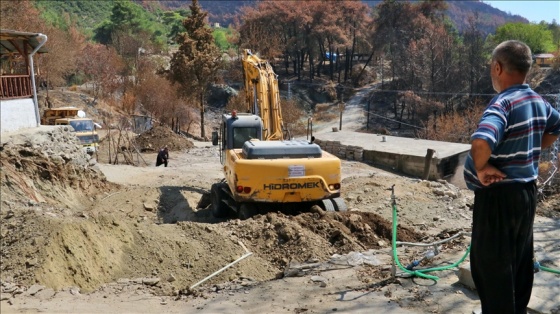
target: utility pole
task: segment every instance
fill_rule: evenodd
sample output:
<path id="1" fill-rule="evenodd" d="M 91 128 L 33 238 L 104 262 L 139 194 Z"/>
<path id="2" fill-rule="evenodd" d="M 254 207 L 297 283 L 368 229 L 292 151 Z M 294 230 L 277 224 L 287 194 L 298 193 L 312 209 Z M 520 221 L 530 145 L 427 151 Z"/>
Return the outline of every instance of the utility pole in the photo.
<path id="1" fill-rule="evenodd" d="M 342 101 L 338 104 L 340 114 L 339 123 L 339 130 L 342 130 L 342 117 L 345 106 L 345 104 L 342 99 Z M 343 100 L 343 97 L 342 98 Z"/>
<path id="2" fill-rule="evenodd" d="M 383 70 L 384 65 L 383 67 L 383 52 L 381 55 L 381 61 L 380 59 L 381 67 L 381 88 L 383 91 L 384 87 L 384 83 Z"/>
<path id="3" fill-rule="evenodd" d="M 340 119 L 339 122 L 339 130 L 342 130 L 342 115 L 344 110 L 344 106 L 343 95 L 344 87 L 340 83 L 335 87 L 337 95 Z"/>
<path id="4" fill-rule="evenodd" d="M 291 99 L 291 82 L 288 82 L 288 97 L 286 98 Z"/>
<path id="5" fill-rule="evenodd" d="M 366 126 L 366 130 L 369 130 L 369 126 L 370 114 L 370 109 L 371 99 L 369 99 L 367 103 L 367 117 Z"/>

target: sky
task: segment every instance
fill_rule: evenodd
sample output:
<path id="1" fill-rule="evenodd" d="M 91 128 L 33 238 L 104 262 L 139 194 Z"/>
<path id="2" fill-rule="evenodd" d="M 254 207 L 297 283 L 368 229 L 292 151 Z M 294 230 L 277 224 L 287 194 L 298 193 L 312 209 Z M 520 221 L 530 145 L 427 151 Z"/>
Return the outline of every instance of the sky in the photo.
<path id="1" fill-rule="evenodd" d="M 538 23 L 543 20 L 551 24 L 554 18 L 559 25 L 560 23 L 560 0 L 536 1 L 516 1 L 518 0 L 508 1 L 504 0 L 500 1 L 489 1 L 483 0 L 483 2 L 492 6 L 493 7 L 505 12 L 521 16 L 532 22 Z"/>

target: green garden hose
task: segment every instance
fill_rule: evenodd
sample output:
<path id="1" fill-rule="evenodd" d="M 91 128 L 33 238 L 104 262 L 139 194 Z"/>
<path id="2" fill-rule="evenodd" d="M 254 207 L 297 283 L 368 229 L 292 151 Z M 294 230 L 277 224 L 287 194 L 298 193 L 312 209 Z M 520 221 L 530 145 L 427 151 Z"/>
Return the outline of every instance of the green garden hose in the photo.
<path id="1" fill-rule="evenodd" d="M 437 281 L 440 277 L 424 274 L 428 272 L 445 270 L 457 267 L 461 263 L 465 260 L 468 255 L 470 251 L 470 245 L 469 247 L 464 255 L 460 260 L 453 264 L 447 266 L 443 266 L 425 269 L 415 270 L 410 270 L 404 267 L 400 262 L 397 255 L 396 245 L 397 241 L 397 211 L 396 200 L 394 194 L 394 185 L 389 189 L 392 190 L 392 212 L 393 223 L 392 227 L 393 231 L 392 236 L 392 241 L 393 259 L 400 269 L 405 272 L 409 274 L 427 279 L 431 279 Z"/>
<path id="2" fill-rule="evenodd" d="M 469 255 L 471 246 L 468 247 L 464 255 L 457 262 L 450 265 L 416 270 L 408 269 L 401 264 L 398 258 L 397 253 L 396 247 L 397 243 L 397 210 L 396 199 L 394 193 L 394 189 L 395 185 L 391 186 L 393 187 L 387 189 L 392 191 L 391 200 L 392 198 L 392 217 L 393 221 L 392 226 L 392 252 L 394 263 L 403 271 L 411 275 L 433 280 L 437 281 L 440 277 L 424 274 L 424 273 L 447 270 L 456 267 L 464 261 L 467 257 Z M 541 270 L 551 272 L 556 274 L 560 274 L 560 270 L 552 269 L 547 267 L 541 266 L 537 261 L 534 266 Z"/>
<path id="3" fill-rule="evenodd" d="M 560 270 L 550 268 L 542 266 L 541 266 L 539 262 L 535 262 L 535 267 L 539 270 L 541 270 L 557 274 L 560 274 Z"/>

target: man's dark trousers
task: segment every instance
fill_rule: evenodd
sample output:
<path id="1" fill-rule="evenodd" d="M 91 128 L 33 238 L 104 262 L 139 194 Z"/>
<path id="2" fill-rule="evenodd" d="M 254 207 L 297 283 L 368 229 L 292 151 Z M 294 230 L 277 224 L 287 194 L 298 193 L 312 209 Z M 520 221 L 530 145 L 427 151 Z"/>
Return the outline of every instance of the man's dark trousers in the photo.
<path id="1" fill-rule="evenodd" d="M 511 314 L 526 313 L 532 290 L 534 270 L 533 265 L 533 228 L 537 199 L 537 191 L 535 182 L 528 183 L 514 183 L 497 185 L 475 191 L 472 240 L 470 259 L 473 279 L 482 304 L 482 314 L 506 313 Z"/>

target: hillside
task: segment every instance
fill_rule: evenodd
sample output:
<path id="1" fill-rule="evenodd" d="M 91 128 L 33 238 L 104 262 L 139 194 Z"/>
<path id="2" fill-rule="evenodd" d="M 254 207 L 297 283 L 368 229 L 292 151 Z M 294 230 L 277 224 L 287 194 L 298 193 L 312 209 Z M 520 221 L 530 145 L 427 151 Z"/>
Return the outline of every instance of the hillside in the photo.
<path id="1" fill-rule="evenodd" d="M 446 11 L 446 15 L 452 22 L 460 33 L 464 31 L 469 25 L 468 19 L 475 14 L 478 14 L 478 26 L 483 34 L 486 35 L 495 32 L 496 28 L 506 23 L 513 23 L 517 22 L 528 23 L 528 20 L 520 16 L 514 15 L 504 12 L 478 0 L 465 0 L 461 1 L 446 1 L 448 7 Z M 375 0 L 371 1 L 365 0 L 363 1 L 374 7 L 382 1 Z"/>
<path id="2" fill-rule="evenodd" d="M 519 22 L 524 23 L 530 22 L 525 18 L 518 15 L 512 15 L 479 1 L 447 1 L 448 5 L 447 15 L 456 27 L 459 32 L 464 31 L 469 26 L 468 19 L 476 12 L 479 18 L 478 25 L 483 34 L 487 35 L 495 32 L 496 28 L 506 23 L 515 23 Z"/>
<path id="3" fill-rule="evenodd" d="M 61 22 L 64 20 L 63 15 L 67 13 L 86 33 L 90 33 L 91 29 L 110 16 L 114 0 L 109 0 L 94 2 L 65 0 L 67 1 L 34 1 L 49 20 Z M 446 1 L 448 6 L 447 15 L 460 33 L 468 27 L 468 18 L 477 11 L 479 15 L 479 28 L 485 34 L 494 33 L 497 27 L 506 23 L 519 22 L 528 23 L 528 20 L 520 16 L 510 14 L 494 8 L 489 5 L 477 0 L 470 0 L 466 1 Z M 220 23 L 221 26 L 226 27 L 233 23 L 235 14 L 244 6 L 254 6 L 258 2 L 253 0 L 233 1 L 201 0 L 200 4 L 203 9 L 209 12 L 209 23 Z M 152 8 L 157 7 L 174 10 L 179 8 L 186 9 L 191 4 L 191 0 L 156 1 L 132 0 L 146 8 Z M 373 8 L 382 1 L 376 0 L 362 0 Z"/>
<path id="4" fill-rule="evenodd" d="M 465 1 L 446 1 L 448 8 L 446 14 L 460 33 L 468 27 L 468 18 L 476 12 L 479 14 L 479 26 L 481 31 L 485 34 L 494 33 L 496 28 L 506 23 L 521 22 L 528 23 L 528 20 L 520 16 L 514 15 L 504 12 L 478 0 L 469 0 Z M 202 7 L 210 13 L 211 22 L 217 22 L 222 25 L 226 26 L 233 22 L 232 15 L 245 5 L 252 6 L 258 1 L 206 1 L 204 0 L 200 2 Z M 169 7 L 178 7 L 187 5 L 192 1 L 186 0 L 181 1 L 166 1 L 165 4 Z M 374 8 L 382 1 L 376 0 L 361 0 Z"/>
<path id="5" fill-rule="evenodd" d="M 59 24 L 66 25 L 64 14 L 68 14 L 69 20 L 85 30 L 90 30 L 85 32 L 85 33 L 89 34 L 93 28 L 111 15 L 111 10 L 113 6 L 113 1 L 35 1 L 35 5 L 47 20 Z"/>

